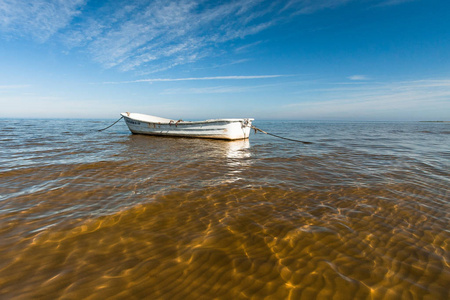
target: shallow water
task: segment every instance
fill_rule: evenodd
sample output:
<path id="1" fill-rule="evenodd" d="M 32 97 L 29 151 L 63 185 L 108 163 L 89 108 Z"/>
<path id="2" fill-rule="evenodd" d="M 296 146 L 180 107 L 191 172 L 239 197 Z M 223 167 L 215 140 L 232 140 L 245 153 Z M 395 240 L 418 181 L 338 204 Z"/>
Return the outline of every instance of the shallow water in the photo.
<path id="1" fill-rule="evenodd" d="M 131 135 L 123 121 L 104 132 L 94 131 L 112 124 L 112 120 L 20 120 L 2 119 L 0 125 L 0 298 L 91 299 L 107 298 L 126 299 L 154 298 L 169 299 L 249 299 L 448 299 L 450 282 L 450 211 L 448 187 L 450 183 L 450 123 L 385 123 L 255 122 L 255 126 L 272 133 L 291 138 L 314 142 L 311 146 L 287 141 L 258 133 L 246 141 L 233 142 Z"/>

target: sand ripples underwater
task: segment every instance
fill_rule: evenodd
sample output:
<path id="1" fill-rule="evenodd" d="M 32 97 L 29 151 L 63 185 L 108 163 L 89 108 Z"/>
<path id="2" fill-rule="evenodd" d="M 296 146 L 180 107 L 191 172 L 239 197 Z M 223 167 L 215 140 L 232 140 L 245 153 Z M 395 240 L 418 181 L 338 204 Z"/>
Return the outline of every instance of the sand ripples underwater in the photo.
<path id="1" fill-rule="evenodd" d="M 157 138 L 129 134 L 123 124 L 105 133 L 88 132 L 93 127 L 101 127 L 109 122 L 52 120 L 45 123 L 41 120 L 1 120 L 0 189 L 0 299 L 106 299 L 212 299 L 449 299 L 450 276 L 449 133 L 448 124 L 408 123 L 297 123 L 263 122 L 258 126 L 270 132 L 315 142 L 307 146 L 260 135 L 252 136 L 250 141 L 227 142 L 187 139 Z"/>

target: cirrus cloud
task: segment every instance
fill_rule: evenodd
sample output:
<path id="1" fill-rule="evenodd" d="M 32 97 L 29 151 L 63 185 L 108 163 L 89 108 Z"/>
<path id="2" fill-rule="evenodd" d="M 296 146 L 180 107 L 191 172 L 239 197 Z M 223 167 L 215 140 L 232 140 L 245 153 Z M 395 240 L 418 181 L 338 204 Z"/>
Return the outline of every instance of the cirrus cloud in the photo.
<path id="1" fill-rule="evenodd" d="M 362 0 L 298 0 L 282 1 L 260 0 L 213 1 L 207 0 L 158 0 L 136 1 L 120 0 L 103 2 L 84 0 L 42 0 L 24 1 L 19 4 L 13 0 L 0 0 L 0 31 L 9 37 L 31 37 L 35 40 L 42 43 L 52 40 L 63 43 L 69 51 L 80 51 L 87 54 L 94 61 L 106 68 L 116 68 L 124 71 L 139 70 L 144 73 L 153 73 L 200 60 L 206 57 L 215 57 L 234 49 L 243 49 L 242 43 L 233 46 L 230 42 L 242 40 L 249 36 L 253 36 L 282 22 L 301 15 L 312 14 L 327 9 L 335 9 L 344 5 Z M 402 4 L 411 0 L 366 0 L 373 6 Z M 249 45 L 258 45 L 259 41 L 252 41 Z"/>

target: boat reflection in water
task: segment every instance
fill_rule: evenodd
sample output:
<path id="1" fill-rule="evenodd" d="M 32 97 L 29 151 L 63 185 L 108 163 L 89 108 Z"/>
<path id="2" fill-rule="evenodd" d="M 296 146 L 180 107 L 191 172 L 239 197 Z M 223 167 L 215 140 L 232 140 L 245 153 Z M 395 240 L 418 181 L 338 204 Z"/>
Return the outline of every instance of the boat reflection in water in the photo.
<path id="1" fill-rule="evenodd" d="M 226 151 L 227 165 L 229 169 L 226 175 L 229 178 L 224 182 L 231 183 L 244 178 L 246 171 L 251 165 L 252 161 L 251 160 L 250 143 L 248 139 L 244 140 L 234 141 L 229 142 L 225 145 Z"/>
<path id="2" fill-rule="evenodd" d="M 187 178 L 194 178 L 186 188 L 198 187 L 198 188 L 215 186 L 221 184 L 234 182 L 243 178 L 245 171 L 252 165 L 250 143 L 249 139 L 230 141 L 207 139 L 164 137 L 156 137 L 145 135 L 130 135 L 123 150 L 129 156 L 132 161 L 140 161 L 133 165 L 133 172 L 140 172 L 147 174 L 144 181 L 150 182 L 155 190 L 166 190 L 183 185 Z M 167 172 L 168 167 L 171 171 Z"/>

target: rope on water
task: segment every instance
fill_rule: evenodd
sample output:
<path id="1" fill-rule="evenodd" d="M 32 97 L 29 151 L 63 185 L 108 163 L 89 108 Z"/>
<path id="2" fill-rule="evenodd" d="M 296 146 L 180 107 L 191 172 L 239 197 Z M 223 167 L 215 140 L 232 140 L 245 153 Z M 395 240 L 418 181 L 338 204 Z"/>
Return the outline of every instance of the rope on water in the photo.
<path id="1" fill-rule="evenodd" d="M 292 139 L 284 137 L 269 133 L 258 128 L 254 126 L 251 126 L 251 128 L 255 130 L 255 134 L 258 130 L 259 131 L 265 134 L 276 137 L 282 139 L 291 141 L 298 142 L 305 144 L 313 144 L 312 142 L 300 141 L 301 140 Z"/>
<path id="2" fill-rule="evenodd" d="M 105 128 L 98 130 L 98 132 L 104 131 L 105 130 L 111 127 L 120 121 L 123 117 L 123 116 L 120 118 L 112 124 L 109 126 Z"/>

